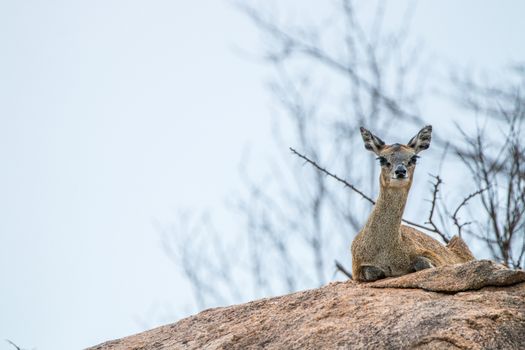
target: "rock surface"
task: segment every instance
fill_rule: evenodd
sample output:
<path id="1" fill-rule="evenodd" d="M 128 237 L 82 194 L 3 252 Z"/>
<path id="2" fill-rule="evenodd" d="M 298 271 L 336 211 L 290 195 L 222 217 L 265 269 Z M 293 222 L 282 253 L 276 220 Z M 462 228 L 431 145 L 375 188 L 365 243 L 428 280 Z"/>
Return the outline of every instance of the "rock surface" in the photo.
<path id="1" fill-rule="evenodd" d="M 393 278 L 372 283 L 336 282 L 320 288 L 228 307 L 210 309 L 177 322 L 135 335 L 101 344 L 90 349 L 94 350 L 141 349 L 369 349 L 525 349 L 525 272 L 508 270 L 497 264 L 487 261 L 476 261 L 465 264 L 426 270 L 397 278 Z"/>

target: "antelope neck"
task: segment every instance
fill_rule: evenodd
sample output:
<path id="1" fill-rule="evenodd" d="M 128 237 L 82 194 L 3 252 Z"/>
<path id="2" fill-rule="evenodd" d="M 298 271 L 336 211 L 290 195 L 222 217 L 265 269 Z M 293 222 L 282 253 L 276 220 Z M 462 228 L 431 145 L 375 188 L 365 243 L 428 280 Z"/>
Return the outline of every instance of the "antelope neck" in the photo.
<path id="1" fill-rule="evenodd" d="M 407 188 L 381 188 L 377 201 L 370 215 L 365 227 L 368 231 L 369 235 L 373 236 L 377 235 L 380 236 L 382 241 L 389 237 L 396 240 L 399 236 L 399 230 L 408 195 L 409 189 Z"/>

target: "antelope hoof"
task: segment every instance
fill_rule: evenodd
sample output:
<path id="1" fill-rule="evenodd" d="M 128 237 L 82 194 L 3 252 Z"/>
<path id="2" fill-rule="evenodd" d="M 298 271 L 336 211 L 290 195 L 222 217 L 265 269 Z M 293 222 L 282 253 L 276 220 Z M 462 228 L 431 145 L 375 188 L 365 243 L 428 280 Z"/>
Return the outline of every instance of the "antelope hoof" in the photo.
<path id="1" fill-rule="evenodd" d="M 413 266 L 414 271 L 418 271 L 426 269 L 435 267 L 428 258 L 421 256 L 419 256 L 414 259 Z"/>
<path id="2" fill-rule="evenodd" d="M 385 272 L 379 268 L 374 266 L 363 266 L 362 268 L 361 275 L 362 281 L 369 282 L 375 281 L 386 277 Z"/>

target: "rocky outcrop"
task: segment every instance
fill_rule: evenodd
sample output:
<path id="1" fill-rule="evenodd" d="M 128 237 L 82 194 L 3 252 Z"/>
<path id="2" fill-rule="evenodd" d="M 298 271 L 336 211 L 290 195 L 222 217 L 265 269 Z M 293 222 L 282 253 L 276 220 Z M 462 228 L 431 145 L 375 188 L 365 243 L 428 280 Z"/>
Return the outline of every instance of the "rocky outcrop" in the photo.
<path id="1" fill-rule="evenodd" d="M 474 261 L 466 264 L 426 270 L 396 278 L 387 279 L 371 283 L 337 282 L 318 289 L 250 302 L 245 304 L 207 310 L 178 322 L 125 338 L 112 341 L 90 348 L 94 350 L 141 349 L 421 349 L 525 349 L 525 272 L 509 270 L 490 261 Z"/>

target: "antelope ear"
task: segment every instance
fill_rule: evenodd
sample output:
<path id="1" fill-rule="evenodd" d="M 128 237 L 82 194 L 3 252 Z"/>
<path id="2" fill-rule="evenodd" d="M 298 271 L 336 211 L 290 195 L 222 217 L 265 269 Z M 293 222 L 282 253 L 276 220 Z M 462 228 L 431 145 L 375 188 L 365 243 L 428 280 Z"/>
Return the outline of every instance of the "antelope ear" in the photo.
<path id="1" fill-rule="evenodd" d="M 385 147 L 385 142 L 383 141 L 378 137 L 374 135 L 368 130 L 363 127 L 360 127 L 360 130 L 362 138 L 363 139 L 365 148 L 379 155 L 380 151 Z"/>
<path id="2" fill-rule="evenodd" d="M 427 125 L 419 131 L 417 135 L 412 138 L 408 143 L 407 146 L 413 148 L 416 153 L 418 153 L 423 150 L 429 148 L 431 140 L 432 127 L 431 125 Z"/>

